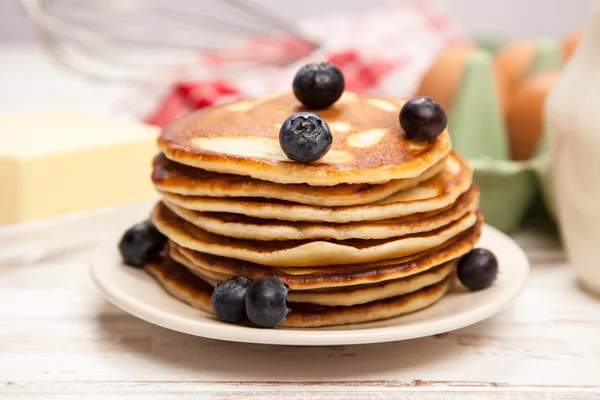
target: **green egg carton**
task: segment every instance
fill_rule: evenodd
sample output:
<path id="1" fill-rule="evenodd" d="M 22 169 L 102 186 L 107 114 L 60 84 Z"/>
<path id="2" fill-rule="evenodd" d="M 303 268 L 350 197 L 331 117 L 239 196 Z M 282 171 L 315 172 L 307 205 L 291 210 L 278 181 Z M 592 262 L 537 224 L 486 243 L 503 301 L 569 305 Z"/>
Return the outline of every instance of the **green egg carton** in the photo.
<path id="1" fill-rule="evenodd" d="M 510 38 L 502 36 L 498 36 L 492 35 L 494 36 L 480 36 L 473 39 L 473 44 L 477 46 L 480 49 L 485 50 L 493 54 L 501 50 L 504 46 L 510 42 Z"/>
<path id="2" fill-rule="evenodd" d="M 547 209 L 552 209 L 549 194 L 548 182 L 549 164 L 543 142 L 536 157 L 526 162 L 517 162 L 510 159 L 507 131 L 498 98 L 493 72 L 493 57 L 490 51 L 481 48 L 470 56 L 466 64 L 460 87 L 453 101 L 449 118 L 449 129 L 454 148 L 472 164 L 474 171 L 474 179 L 481 188 L 480 206 L 486 222 L 505 232 L 511 232 L 518 229 L 538 196 L 542 193 Z M 558 45 L 552 41 L 540 42 L 530 73 L 537 73 L 545 70 L 557 68 L 560 64 Z"/>

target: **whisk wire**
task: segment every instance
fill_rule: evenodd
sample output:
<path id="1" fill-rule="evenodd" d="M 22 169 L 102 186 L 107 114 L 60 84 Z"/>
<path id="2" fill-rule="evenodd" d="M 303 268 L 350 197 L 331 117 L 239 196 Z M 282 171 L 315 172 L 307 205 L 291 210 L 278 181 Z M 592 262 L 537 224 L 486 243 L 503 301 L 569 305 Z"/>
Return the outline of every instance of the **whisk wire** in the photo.
<path id="1" fill-rule="evenodd" d="M 94 79 L 139 81 L 149 79 L 175 65 L 180 68 L 197 68 L 196 75 L 224 74 L 236 73 L 241 67 L 245 68 L 292 62 L 296 59 L 315 49 L 317 45 L 303 37 L 290 22 L 270 11 L 248 0 L 172 0 L 168 1 L 144 0 L 22 0 L 23 5 L 35 27 L 40 42 L 51 56 L 62 66 Z M 204 64 L 202 58 L 203 53 L 229 62 L 220 64 L 218 70 Z M 252 38 L 270 38 L 261 42 L 258 54 L 242 55 L 257 49 L 248 46 Z M 287 47 L 285 40 L 296 45 Z"/>

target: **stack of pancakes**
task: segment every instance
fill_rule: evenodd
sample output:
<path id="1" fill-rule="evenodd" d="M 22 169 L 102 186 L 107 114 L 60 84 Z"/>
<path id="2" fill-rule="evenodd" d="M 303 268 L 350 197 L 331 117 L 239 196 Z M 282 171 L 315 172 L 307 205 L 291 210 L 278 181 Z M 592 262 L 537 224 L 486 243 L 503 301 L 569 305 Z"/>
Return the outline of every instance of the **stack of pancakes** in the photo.
<path id="1" fill-rule="evenodd" d="M 478 209 L 479 190 L 472 180 L 472 169 L 452 150 L 448 133 L 444 132 L 431 142 L 408 141 L 397 120 L 403 101 L 369 97 L 346 92 L 334 106 L 318 112 L 327 122 L 333 134 L 333 143 L 328 153 L 318 162 L 303 164 L 289 160 L 280 148 L 278 131 L 286 117 L 303 110 L 292 94 L 268 96 L 192 113 L 173 123 L 161 135 L 158 142 L 161 153 L 154 160 L 153 183 L 163 198 L 151 214 L 154 224 L 169 240 L 169 254 L 160 262 L 149 264 L 145 267 L 171 295 L 201 310 L 211 312 L 210 299 L 212 289 L 218 281 L 239 275 L 252 279 L 273 275 L 290 287 L 287 304 L 292 311 L 283 326 L 304 327 L 356 323 L 392 317 L 424 308 L 438 301 L 453 284 L 453 274 L 458 258 L 471 250 L 479 237 L 482 219 Z"/>

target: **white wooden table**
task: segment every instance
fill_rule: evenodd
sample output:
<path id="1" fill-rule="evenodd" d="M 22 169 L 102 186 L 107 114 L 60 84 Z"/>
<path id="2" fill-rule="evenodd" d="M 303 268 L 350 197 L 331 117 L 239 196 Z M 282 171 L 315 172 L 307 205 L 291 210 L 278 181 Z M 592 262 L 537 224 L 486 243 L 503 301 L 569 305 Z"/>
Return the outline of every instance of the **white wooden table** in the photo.
<path id="1" fill-rule="evenodd" d="M 0 397 L 15 399 L 182 399 L 186 398 L 257 399 L 375 399 L 399 398 L 414 399 L 583 399 L 600 398 L 600 301 L 578 289 L 555 236 L 529 231 L 515 236 L 528 252 L 533 265 L 530 283 L 514 306 L 497 316 L 471 327 L 429 338 L 386 344 L 309 348 L 238 344 L 209 340 L 169 331 L 129 316 L 107 302 L 93 286 L 88 276 L 89 255 L 96 242 L 106 235 L 122 229 L 145 214 L 148 204 L 18 227 L 0 228 Z"/>

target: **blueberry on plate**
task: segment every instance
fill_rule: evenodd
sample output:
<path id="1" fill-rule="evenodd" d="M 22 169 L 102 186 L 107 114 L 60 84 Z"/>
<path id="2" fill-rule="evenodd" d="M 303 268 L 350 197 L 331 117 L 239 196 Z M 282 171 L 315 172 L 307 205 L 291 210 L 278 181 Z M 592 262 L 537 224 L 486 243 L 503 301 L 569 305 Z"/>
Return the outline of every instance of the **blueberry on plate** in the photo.
<path id="1" fill-rule="evenodd" d="M 142 267 L 148 262 L 159 255 L 165 245 L 167 240 L 165 236 L 156 229 L 151 220 L 147 220 L 133 226 L 125 232 L 120 241 L 118 247 L 124 262 L 128 265 L 134 267 Z"/>
<path id="2" fill-rule="evenodd" d="M 280 129 L 279 139 L 281 148 L 290 159 L 303 163 L 309 163 L 317 160 L 323 157 L 330 149 L 332 142 L 332 135 L 328 125 L 324 119 L 318 114 L 307 112 L 300 112 L 292 115 L 286 119 Z"/>
<path id="3" fill-rule="evenodd" d="M 221 321 L 234 324 L 242 322 L 246 319 L 246 315 L 245 296 L 248 288 L 252 284 L 251 280 L 244 277 L 237 276 L 230 279 L 219 282 L 213 292 L 211 298 L 211 304 L 214 312 Z"/>
<path id="4" fill-rule="evenodd" d="M 461 258 L 458 263 L 457 270 L 457 274 L 462 284 L 474 291 L 484 289 L 490 286 L 496 280 L 498 269 L 498 263 L 494 254 L 488 250 L 482 248 L 478 248 L 472 250 Z"/>
<path id="5" fill-rule="evenodd" d="M 447 125 L 447 116 L 445 111 L 441 105 L 436 101 L 428 97 L 420 96 L 422 97 L 416 97 L 406 102 L 402 108 L 399 116 L 400 124 L 406 134 L 408 139 L 426 142 L 431 141 L 443 132 Z"/>
<path id="6" fill-rule="evenodd" d="M 248 289 L 245 300 L 246 312 L 249 320 L 255 325 L 262 328 L 274 328 L 282 323 L 290 312 L 286 304 L 286 300 L 289 288 L 278 279 L 273 277 L 264 277 L 256 279 Z"/>
<path id="7" fill-rule="evenodd" d="M 308 108 L 313 109 L 323 109 L 332 105 L 340 98 L 344 91 L 345 85 L 344 77 L 339 68 L 328 62 L 322 63 L 313 63 L 304 65 L 297 73 L 293 82 L 293 91 L 297 99 Z"/>

